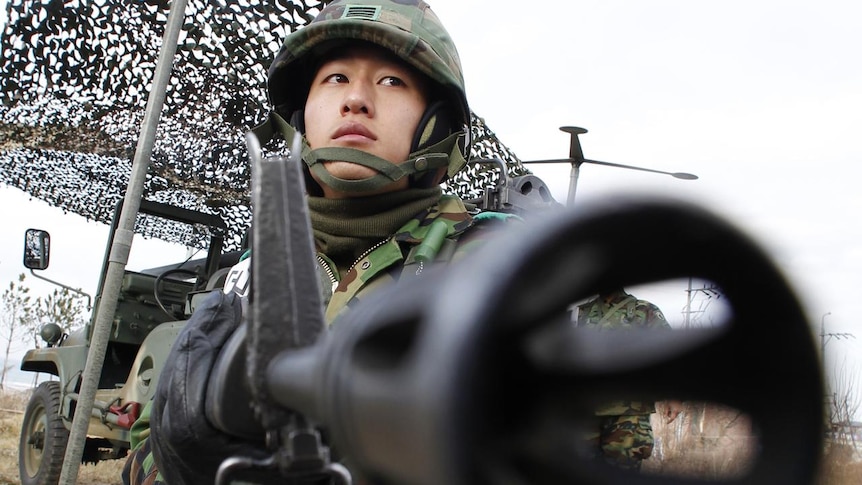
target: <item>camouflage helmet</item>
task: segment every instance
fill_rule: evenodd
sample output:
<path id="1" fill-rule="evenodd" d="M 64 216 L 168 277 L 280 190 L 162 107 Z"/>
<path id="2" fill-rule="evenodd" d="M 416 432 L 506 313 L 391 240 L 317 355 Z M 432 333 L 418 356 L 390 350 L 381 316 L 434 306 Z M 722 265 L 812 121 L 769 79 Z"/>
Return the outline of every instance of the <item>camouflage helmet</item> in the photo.
<path id="1" fill-rule="evenodd" d="M 325 7 L 315 19 L 306 26 L 288 35 L 269 69 L 268 88 L 270 99 L 276 111 L 302 132 L 301 120 L 295 120 L 297 114 L 303 110 L 310 86 L 321 54 L 331 44 L 341 42 L 362 41 L 374 44 L 392 53 L 431 80 L 433 85 L 429 108 L 434 104 L 446 110 L 447 132 L 459 133 L 458 147 L 461 155 L 450 159 L 447 172 L 450 177 L 463 168 L 469 156 L 470 138 L 470 111 L 466 98 L 460 59 L 453 41 L 438 18 L 423 0 L 334 0 Z M 416 138 L 428 127 L 419 125 Z M 440 97 L 435 104 L 434 96 Z"/>

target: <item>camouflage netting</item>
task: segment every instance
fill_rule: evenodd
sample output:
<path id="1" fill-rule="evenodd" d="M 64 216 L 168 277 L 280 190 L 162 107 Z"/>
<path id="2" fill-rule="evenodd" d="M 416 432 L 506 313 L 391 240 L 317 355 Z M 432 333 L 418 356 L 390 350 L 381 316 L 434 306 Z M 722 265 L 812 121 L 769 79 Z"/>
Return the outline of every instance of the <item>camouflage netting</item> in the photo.
<path id="1" fill-rule="evenodd" d="M 8 0 L 8 17 L 0 44 L 0 183 L 19 188 L 59 208 L 102 222 L 109 222 L 117 202 L 121 200 L 131 172 L 131 166 L 170 6 L 166 0 Z M 243 135 L 246 130 L 265 118 L 268 109 L 265 85 L 267 67 L 285 35 L 309 22 L 327 2 L 320 0 L 270 0 L 266 2 L 227 2 L 223 0 L 189 0 L 144 192 L 144 198 L 220 215 L 232 229 L 226 244 L 235 249 L 251 217 L 248 188 L 250 176 Z M 527 171 L 475 114 L 473 118 L 474 157 L 498 157 L 508 162 L 513 176 Z M 465 198 L 475 198 L 498 177 L 488 165 L 472 166 L 449 184 L 449 190 Z M 151 221 L 136 228 L 146 236 L 195 245 L 185 230 Z"/>

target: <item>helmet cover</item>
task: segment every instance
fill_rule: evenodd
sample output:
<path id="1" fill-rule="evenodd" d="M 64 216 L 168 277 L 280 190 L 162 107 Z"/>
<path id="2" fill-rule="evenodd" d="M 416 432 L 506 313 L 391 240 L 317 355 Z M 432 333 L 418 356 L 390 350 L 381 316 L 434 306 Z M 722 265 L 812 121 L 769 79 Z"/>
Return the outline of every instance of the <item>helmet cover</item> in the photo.
<path id="1" fill-rule="evenodd" d="M 462 125 L 455 127 L 455 131 L 463 131 L 462 157 L 452 157 L 448 169 L 448 177 L 452 176 L 463 167 L 469 154 L 470 112 L 466 99 L 463 76 L 459 56 L 450 36 L 426 2 L 419 0 L 334 0 L 308 25 L 287 36 L 283 45 L 269 69 L 268 90 L 270 99 L 276 110 L 289 120 L 304 108 L 311 81 L 316 71 L 321 56 L 327 47 L 339 42 L 362 41 L 376 45 L 388 51 L 430 79 L 434 88 L 432 93 L 441 93 L 455 123 Z"/>

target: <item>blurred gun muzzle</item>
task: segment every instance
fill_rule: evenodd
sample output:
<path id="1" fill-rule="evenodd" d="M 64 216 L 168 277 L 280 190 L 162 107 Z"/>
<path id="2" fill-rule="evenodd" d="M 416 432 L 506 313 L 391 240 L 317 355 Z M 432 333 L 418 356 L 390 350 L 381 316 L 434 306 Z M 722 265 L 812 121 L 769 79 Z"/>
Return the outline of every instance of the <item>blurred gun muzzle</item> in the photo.
<path id="1" fill-rule="evenodd" d="M 335 448 L 373 483 L 445 484 L 536 483 L 705 483 L 695 479 L 628 474 L 576 457 L 576 437 L 585 429 L 598 401 L 627 396 L 704 401 L 730 406 L 749 416 L 760 440 L 755 458 L 746 472 L 721 483 L 772 484 L 810 484 L 814 479 L 822 442 L 822 379 L 815 346 L 802 309 L 784 278 L 757 245 L 724 221 L 703 210 L 673 201 L 626 202 L 573 213 L 557 211 L 507 231 L 464 260 L 374 293 L 351 309 L 314 346 L 280 352 L 266 370 L 270 394 L 280 405 L 300 413 L 329 430 Z M 570 305 L 607 289 L 692 276 L 716 283 L 732 309 L 723 325 L 707 329 L 655 333 L 595 332 L 571 324 Z"/>

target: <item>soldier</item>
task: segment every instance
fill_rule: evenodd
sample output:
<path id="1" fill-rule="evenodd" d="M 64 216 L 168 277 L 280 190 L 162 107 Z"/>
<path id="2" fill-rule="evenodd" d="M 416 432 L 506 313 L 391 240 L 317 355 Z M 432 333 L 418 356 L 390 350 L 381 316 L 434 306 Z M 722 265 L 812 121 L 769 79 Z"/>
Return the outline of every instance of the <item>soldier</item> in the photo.
<path id="1" fill-rule="evenodd" d="M 297 131 L 304 135 L 303 159 L 306 166 L 308 202 L 321 274 L 333 284 L 323 285 L 326 321 L 332 323 L 343 310 L 372 288 L 395 281 L 403 274 L 419 274 L 424 267 L 414 263 L 416 250 L 426 244 L 441 247 L 435 260 L 445 262 L 478 239 L 478 225 L 459 198 L 442 194 L 440 183 L 463 168 L 470 153 L 470 116 L 458 54 L 447 32 L 426 3 L 420 0 L 334 0 L 306 27 L 288 35 L 269 70 L 268 93 L 275 110 L 271 118 L 274 127 L 289 141 Z M 240 320 L 241 308 L 237 296 L 218 292 L 194 313 L 170 355 L 153 401 L 133 430 L 133 450 L 123 474 L 125 483 L 212 484 L 218 465 L 230 455 L 256 453 L 254 447 L 219 433 L 204 418 L 205 387 L 216 355 Z"/>
<path id="2" fill-rule="evenodd" d="M 654 445 L 653 431 L 650 422 L 650 415 L 656 412 L 655 403 L 647 401 L 619 401 L 601 406 L 595 413 L 597 420 L 597 430 L 586 437 L 592 458 L 599 459 L 619 468 L 639 471 L 643 461 L 651 456 Z M 659 308 L 650 302 L 637 299 L 620 288 L 599 295 L 594 299 L 578 306 L 577 326 L 598 328 L 604 330 L 649 329 L 667 329 L 671 328 Z M 664 417 L 668 423 L 672 422 L 682 410 L 682 405 L 679 401 L 671 400 L 666 402 Z"/>

